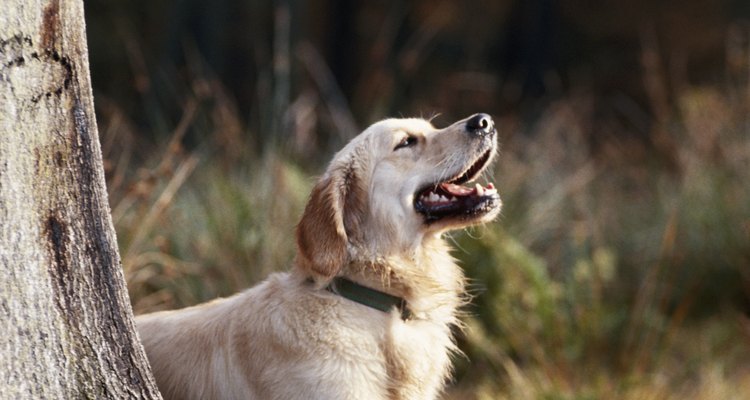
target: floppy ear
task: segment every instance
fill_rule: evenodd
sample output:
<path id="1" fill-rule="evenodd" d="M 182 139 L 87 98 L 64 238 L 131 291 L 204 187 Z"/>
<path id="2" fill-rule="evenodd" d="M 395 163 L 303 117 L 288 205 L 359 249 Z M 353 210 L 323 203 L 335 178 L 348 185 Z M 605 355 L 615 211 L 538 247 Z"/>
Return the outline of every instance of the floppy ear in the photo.
<path id="1" fill-rule="evenodd" d="M 348 244 L 360 240 L 362 220 L 366 203 L 366 195 L 355 173 L 353 165 L 344 168 L 332 170 L 315 185 L 296 230 L 296 238 L 298 250 L 297 265 L 304 270 L 328 278 L 335 276 L 349 259 Z"/>

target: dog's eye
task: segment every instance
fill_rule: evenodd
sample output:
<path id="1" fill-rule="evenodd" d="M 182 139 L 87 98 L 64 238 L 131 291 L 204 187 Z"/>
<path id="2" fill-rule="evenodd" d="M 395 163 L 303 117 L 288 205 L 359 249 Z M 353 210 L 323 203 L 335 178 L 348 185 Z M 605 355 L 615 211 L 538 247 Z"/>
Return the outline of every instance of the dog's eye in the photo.
<path id="1" fill-rule="evenodd" d="M 412 146 L 418 143 L 418 137 L 414 136 L 409 135 L 411 136 L 407 136 L 399 143 L 398 143 L 394 149 L 394 151 L 403 148 Z"/>

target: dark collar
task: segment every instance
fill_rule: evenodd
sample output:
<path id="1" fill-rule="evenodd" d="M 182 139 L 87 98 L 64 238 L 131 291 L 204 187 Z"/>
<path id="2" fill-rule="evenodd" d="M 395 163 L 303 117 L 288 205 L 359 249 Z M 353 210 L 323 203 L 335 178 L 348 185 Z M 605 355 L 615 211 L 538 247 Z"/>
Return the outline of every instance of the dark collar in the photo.
<path id="1" fill-rule="evenodd" d="M 367 287 L 361 285 L 342 277 L 335 277 L 326 288 L 326 290 L 363 305 L 388 313 L 395 307 L 399 310 L 402 320 L 407 320 L 411 318 L 412 314 L 404 298 L 395 296 Z"/>

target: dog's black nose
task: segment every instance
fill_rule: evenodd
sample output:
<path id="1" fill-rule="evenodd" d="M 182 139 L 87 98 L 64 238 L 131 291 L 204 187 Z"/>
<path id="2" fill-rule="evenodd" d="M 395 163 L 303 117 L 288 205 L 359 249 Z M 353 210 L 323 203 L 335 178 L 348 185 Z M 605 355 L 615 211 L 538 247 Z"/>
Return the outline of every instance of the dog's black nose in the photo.
<path id="1" fill-rule="evenodd" d="M 494 127 L 494 123 L 491 117 L 488 114 L 480 113 L 469 118 L 466 123 L 466 129 L 471 133 L 482 136 L 489 133 L 493 131 Z"/>

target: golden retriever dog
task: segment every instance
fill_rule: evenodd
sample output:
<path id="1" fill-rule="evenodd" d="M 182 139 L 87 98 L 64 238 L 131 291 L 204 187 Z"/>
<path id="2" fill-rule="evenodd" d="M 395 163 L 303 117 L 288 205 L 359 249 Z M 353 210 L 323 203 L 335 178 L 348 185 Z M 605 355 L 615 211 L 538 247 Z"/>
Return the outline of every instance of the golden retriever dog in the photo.
<path id="1" fill-rule="evenodd" d="M 158 385 L 165 399 L 343 399 L 432 399 L 439 396 L 451 370 L 449 355 L 456 350 L 451 329 L 458 323 L 457 310 L 465 300 L 464 277 L 441 236 L 444 232 L 492 220 L 500 211 L 501 201 L 493 185 L 473 183 L 497 154 L 496 133 L 492 119 L 487 114 L 477 114 L 440 130 L 424 119 L 388 119 L 373 124 L 339 151 L 313 189 L 296 231 L 297 256 L 288 272 L 274 274 L 258 285 L 236 295 L 176 311 L 159 312 L 137 317 L 137 327 Z"/>

